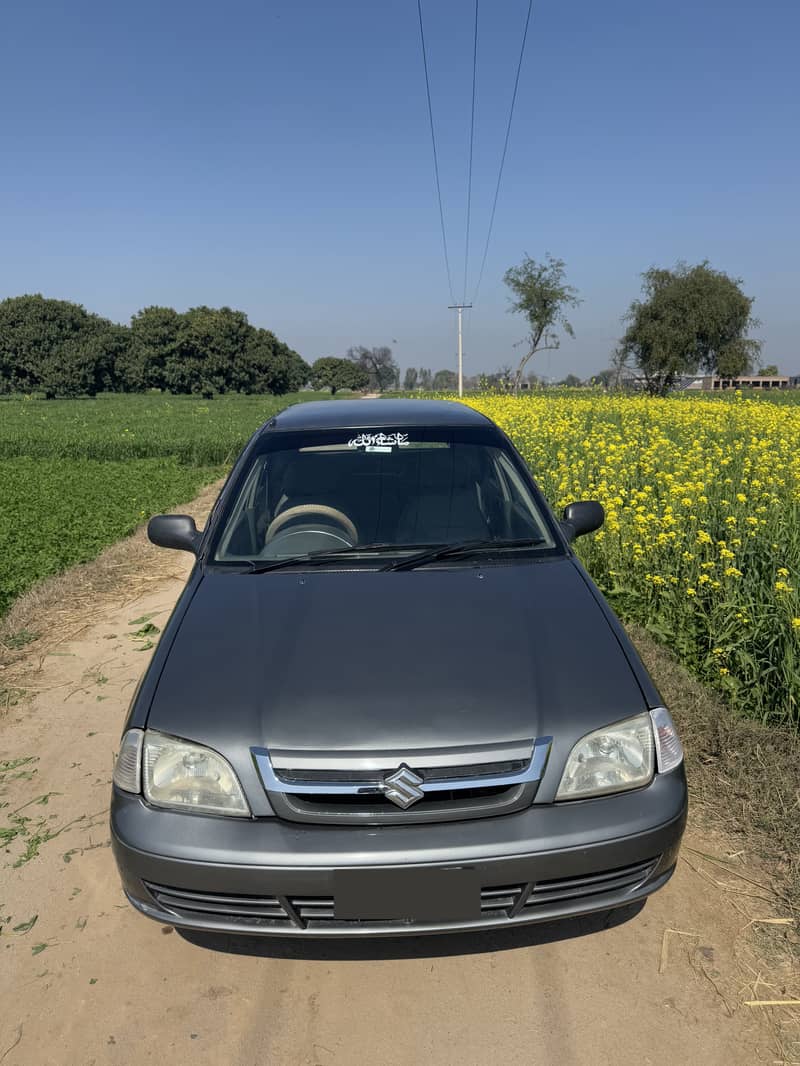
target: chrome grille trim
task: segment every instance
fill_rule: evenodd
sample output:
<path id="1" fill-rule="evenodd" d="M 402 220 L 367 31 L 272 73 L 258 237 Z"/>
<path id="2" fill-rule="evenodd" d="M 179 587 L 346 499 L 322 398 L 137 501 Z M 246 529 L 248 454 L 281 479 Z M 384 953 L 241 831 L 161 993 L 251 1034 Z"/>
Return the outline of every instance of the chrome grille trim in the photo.
<path id="1" fill-rule="evenodd" d="M 482 779 L 489 776 L 505 775 L 520 772 L 526 769 L 530 761 L 530 749 L 524 759 L 464 766 L 433 766 L 424 768 L 424 777 L 426 781 L 443 780 L 451 781 L 457 778 L 475 778 L 479 773 Z M 312 784 L 318 782 L 365 783 L 369 784 L 374 782 L 380 773 L 374 770 L 325 770 L 313 768 L 300 770 L 282 769 L 276 772 L 278 777 L 286 783 Z M 384 775 L 396 771 L 397 765 L 380 772 Z"/>
<path id="2" fill-rule="evenodd" d="M 521 761 L 528 763 L 531 757 L 534 741 L 528 739 L 513 743 L 493 743 L 477 746 L 473 745 L 441 748 L 430 748 L 406 752 L 399 755 L 397 751 L 376 750 L 344 753 L 332 752 L 321 753 L 275 748 L 269 749 L 270 762 L 275 770 L 380 771 L 392 771 L 402 762 L 413 763 L 416 768 L 455 766 L 461 767 L 492 763 Z"/>
<path id="3" fill-rule="evenodd" d="M 384 776 L 405 764 L 424 774 L 425 767 L 436 768 L 436 774 L 433 780 L 423 780 L 419 787 L 425 794 L 448 791 L 501 788 L 508 788 L 540 781 L 545 768 L 553 738 L 548 736 L 525 742 L 522 758 L 528 760 L 521 770 L 503 774 L 481 773 L 481 765 L 503 761 L 519 761 L 521 745 L 488 745 L 479 749 L 460 749 L 459 754 L 462 759 L 468 751 L 474 776 L 462 776 L 465 762 L 456 762 L 446 753 L 436 749 L 401 755 L 385 753 L 362 756 L 299 756 L 305 765 L 300 767 L 297 760 L 288 765 L 287 753 L 252 747 L 251 751 L 265 788 L 269 792 L 299 795 L 348 795 L 381 796 L 385 791 Z M 331 780 L 302 781 L 297 771 L 302 768 L 317 771 L 324 769 L 331 771 Z M 459 767 L 459 773 L 449 777 L 442 776 L 442 768 L 448 765 Z M 341 770 L 353 770 L 360 779 L 342 780 Z M 376 771 L 371 780 L 364 780 L 364 769 Z M 280 776 L 280 770 L 291 771 L 292 780 L 287 780 Z M 367 761 L 380 762 L 380 766 L 364 766 L 364 757 Z"/>

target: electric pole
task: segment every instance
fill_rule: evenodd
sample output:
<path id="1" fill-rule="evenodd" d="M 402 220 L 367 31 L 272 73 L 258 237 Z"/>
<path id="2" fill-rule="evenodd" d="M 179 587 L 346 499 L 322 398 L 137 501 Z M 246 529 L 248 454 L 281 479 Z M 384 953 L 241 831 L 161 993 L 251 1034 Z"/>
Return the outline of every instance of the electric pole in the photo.
<path id="1" fill-rule="evenodd" d="M 462 313 L 463 309 L 472 307 L 472 304 L 457 304 L 455 305 L 448 305 L 448 309 L 453 309 L 457 310 L 458 328 L 458 393 L 459 397 L 463 397 L 463 363 L 462 340 Z"/>

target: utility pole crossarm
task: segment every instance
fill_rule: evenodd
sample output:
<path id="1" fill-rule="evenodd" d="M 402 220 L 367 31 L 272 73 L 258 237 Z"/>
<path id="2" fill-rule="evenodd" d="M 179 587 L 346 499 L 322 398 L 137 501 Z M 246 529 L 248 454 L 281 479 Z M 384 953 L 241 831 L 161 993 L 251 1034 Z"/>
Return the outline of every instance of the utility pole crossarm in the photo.
<path id="1" fill-rule="evenodd" d="M 448 309 L 453 309 L 457 310 L 458 329 L 458 393 L 459 397 L 463 397 L 463 363 L 462 340 L 462 313 L 463 309 L 471 308 L 473 304 L 460 304 L 448 305 Z"/>

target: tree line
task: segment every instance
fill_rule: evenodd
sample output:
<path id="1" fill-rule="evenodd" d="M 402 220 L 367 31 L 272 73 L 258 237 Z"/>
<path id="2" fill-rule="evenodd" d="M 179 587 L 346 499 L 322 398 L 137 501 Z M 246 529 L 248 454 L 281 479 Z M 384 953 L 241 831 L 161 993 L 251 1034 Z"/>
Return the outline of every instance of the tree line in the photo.
<path id="1" fill-rule="evenodd" d="M 47 299 L 40 295 L 27 295 L 0 300 L 0 393 L 39 393 L 47 397 L 93 395 L 102 392 L 139 392 L 152 389 L 207 395 L 232 391 L 278 394 L 295 391 L 307 383 L 310 369 L 300 355 L 266 329 L 253 327 L 244 312 L 227 308 L 196 307 L 182 313 L 168 307 L 150 306 L 134 314 L 129 325 L 118 325 L 70 301 Z"/>
<path id="2" fill-rule="evenodd" d="M 400 387 L 400 371 L 388 346 L 350 348 L 344 357 L 321 357 L 312 366 L 269 330 L 253 326 L 243 311 L 199 306 L 182 313 L 168 307 L 150 306 L 134 314 L 128 326 L 116 324 L 72 302 L 28 295 L 0 300 L 0 393 L 38 393 L 50 397 L 150 390 L 209 395 L 226 392 L 283 394 L 305 387 L 381 392 Z M 681 262 L 671 269 L 652 267 L 642 275 L 644 291 L 623 317 L 625 331 L 614 354 L 609 380 L 632 379 L 652 393 L 666 393 L 681 376 L 703 372 L 732 378 L 750 372 L 759 362 L 761 345 L 748 334 L 759 324 L 752 314 L 753 299 L 744 294 L 741 280 L 714 269 L 705 261 L 693 267 Z M 565 263 L 548 255 L 542 263 L 527 256 L 503 275 L 510 292 L 510 311 L 523 317 L 527 330 L 518 364 L 465 380 L 466 388 L 497 388 L 517 392 L 537 379 L 527 367 L 537 353 L 559 349 L 562 334 L 575 336 L 567 313 L 581 303 L 577 291 L 567 283 Z M 454 370 L 407 369 L 402 386 L 407 391 L 453 391 L 458 384 Z"/>
<path id="3" fill-rule="evenodd" d="M 93 395 L 102 392 L 139 392 L 155 389 L 180 394 L 212 395 L 227 392 L 284 394 L 310 385 L 314 389 L 376 391 L 399 387 L 399 371 L 390 347 L 351 347 L 344 357 L 321 357 L 312 366 L 268 329 L 252 326 L 244 312 L 227 308 L 196 307 L 181 313 L 169 307 L 150 306 L 133 315 L 129 325 L 116 324 L 70 301 L 45 298 L 37 293 L 0 300 L 0 394 L 22 393 L 58 397 Z"/>

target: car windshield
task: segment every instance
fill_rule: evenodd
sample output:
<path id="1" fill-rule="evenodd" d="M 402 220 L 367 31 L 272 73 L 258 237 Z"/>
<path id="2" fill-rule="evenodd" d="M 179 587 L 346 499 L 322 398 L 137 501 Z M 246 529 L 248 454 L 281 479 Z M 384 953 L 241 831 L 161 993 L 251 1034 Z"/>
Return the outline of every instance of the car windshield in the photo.
<path id="1" fill-rule="evenodd" d="M 264 434 L 251 454 L 249 463 L 239 474 L 212 545 L 211 560 L 224 563 L 265 563 L 320 553 L 345 552 L 356 559 L 360 547 L 374 556 L 446 545 L 522 541 L 538 551 L 556 548 L 552 532 L 518 459 L 497 431 L 465 427 L 405 427 L 372 431 L 336 430 Z"/>

